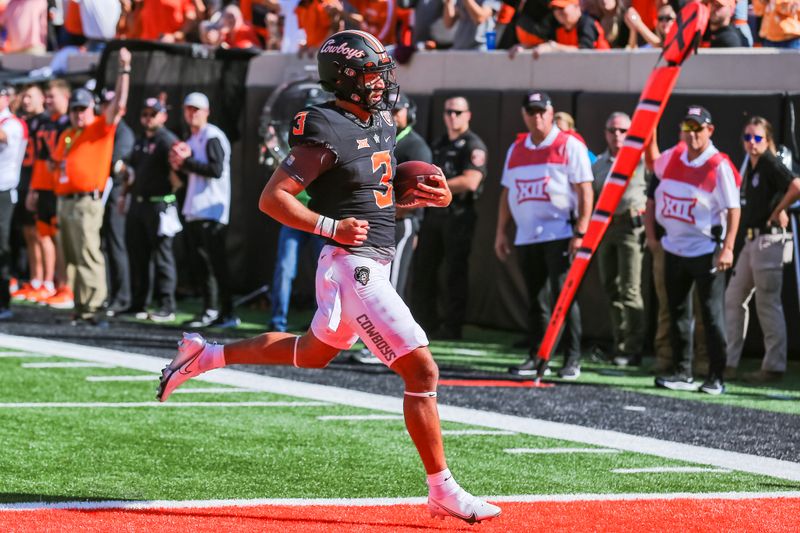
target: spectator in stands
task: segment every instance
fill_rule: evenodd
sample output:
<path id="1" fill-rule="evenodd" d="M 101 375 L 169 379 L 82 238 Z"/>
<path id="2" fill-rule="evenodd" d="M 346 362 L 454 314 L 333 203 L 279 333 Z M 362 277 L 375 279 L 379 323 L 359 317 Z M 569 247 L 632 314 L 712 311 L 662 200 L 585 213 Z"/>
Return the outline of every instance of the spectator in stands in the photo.
<path id="1" fill-rule="evenodd" d="M 88 89 L 80 88 L 71 94 L 69 104 L 70 127 L 62 133 L 53 156 L 59 170 L 55 191 L 58 197 L 58 219 L 66 267 L 71 268 L 75 305 L 74 324 L 105 326 L 105 322 L 99 319 L 98 313 L 106 298 L 107 290 L 105 263 L 101 249 L 100 235 L 104 211 L 102 196 L 110 170 L 116 128 L 123 115 L 127 102 L 131 69 L 131 53 L 123 47 L 119 52 L 119 69 L 113 98 L 104 113 L 98 116 L 95 110 L 97 99 Z"/>
<path id="2" fill-rule="evenodd" d="M 797 0 L 753 0 L 754 15 L 762 17 L 761 26 L 759 33 L 763 46 L 770 47 L 792 49 L 800 49 L 800 9 Z"/>
<path id="3" fill-rule="evenodd" d="M 759 384 L 779 381 L 787 368 L 787 333 L 782 301 L 783 264 L 792 260 L 792 236 L 786 233 L 788 216 L 785 210 L 800 197 L 800 179 L 792 174 L 775 155 L 775 145 L 772 126 L 765 118 L 755 116 L 748 121 L 743 132 L 743 140 L 746 157 L 743 166 L 742 196 L 743 202 L 740 235 L 744 235 L 744 244 L 737 259 L 736 265 L 725 293 L 725 313 L 728 339 L 727 362 L 727 374 L 734 374 L 740 359 L 749 320 L 749 302 L 755 294 L 755 306 L 763 334 L 764 356 L 760 370 L 744 375 L 746 381 Z"/>
<path id="4" fill-rule="evenodd" d="M 397 0 L 349 0 L 349 4 L 358 12 L 362 18 L 361 26 L 358 29 L 369 32 L 380 40 L 385 45 L 395 44 L 397 40 L 396 31 L 396 26 L 398 18 L 398 11 Z"/>
<path id="5" fill-rule="evenodd" d="M 127 311 L 139 319 L 149 319 L 155 322 L 165 322 L 174 321 L 176 308 L 175 295 L 177 275 L 173 250 L 173 237 L 180 229 L 177 211 L 177 200 L 174 191 L 179 183 L 171 178 L 173 172 L 169 163 L 169 156 L 172 146 L 179 141 L 178 137 L 165 127 L 168 112 L 159 98 L 151 97 L 144 101 L 140 116 L 143 134 L 137 139 L 128 163 L 128 173 L 130 178 L 126 183 L 124 193 L 120 196 L 117 207 L 121 211 L 128 205 L 125 230 L 130 262 L 132 298 L 130 307 Z M 151 290 L 151 261 L 153 267 L 154 301 L 155 311 L 148 313 L 146 309 Z"/>
<path id="6" fill-rule="evenodd" d="M 452 48 L 462 50 L 486 50 L 486 32 L 495 30 L 494 14 L 499 10 L 501 1 L 497 0 L 444 0 L 443 18 L 445 26 L 449 28 L 455 26 L 455 31 Z"/>
<path id="7" fill-rule="evenodd" d="M 135 22 L 131 37 L 148 40 L 162 40 L 166 42 L 184 42 L 186 34 L 199 19 L 197 7 L 195 0 L 134 0 L 134 14 Z"/>
<path id="8" fill-rule="evenodd" d="M 644 305 L 641 290 L 641 272 L 643 259 L 642 246 L 644 234 L 643 221 L 646 199 L 645 165 L 642 160 L 636 168 L 610 221 L 605 235 L 597 251 L 600 277 L 611 306 L 611 319 L 614 343 L 613 350 L 615 363 L 621 366 L 640 366 L 644 339 Z M 630 116 L 621 112 L 613 112 L 607 120 L 604 134 L 607 148 L 592 166 L 594 196 L 598 198 L 623 143 L 631 123 Z"/>
<path id="9" fill-rule="evenodd" d="M 753 47 L 753 37 L 751 29 L 748 23 L 748 15 L 750 0 L 736 0 L 735 5 L 733 23 L 745 39 L 745 46 L 749 47 Z"/>
<path id="10" fill-rule="evenodd" d="M 552 21 L 548 0 L 504 0 L 505 4 L 515 9 L 516 14 L 512 20 L 515 40 L 517 44 L 509 47 L 512 57 L 523 49 L 530 49 L 547 41 L 551 29 Z M 510 43 L 515 41 L 509 38 Z"/>
<path id="11" fill-rule="evenodd" d="M 712 0 L 710 3 L 710 16 L 708 26 L 701 43 L 702 47 L 720 48 L 743 47 L 747 46 L 747 42 L 745 38 L 736 26 L 732 24 L 735 5 L 735 0 Z"/>
<path id="12" fill-rule="evenodd" d="M 118 23 L 122 13 L 121 2 L 102 0 L 81 0 L 79 7 L 80 16 L 83 33 L 87 40 L 87 50 L 94 52 L 99 52 L 103 50 L 106 42 L 115 38 Z"/>
<path id="13" fill-rule="evenodd" d="M 638 35 L 646 44 L 642 47 L 659 47 L 663 46 L 666 36 L 670 30 L 676 19 L 676 14 L 671 4 L 666 3 L 661 5 L 658 9 L 656 19 L 656 23 L 653 30 L 649 28 L 645 20 L 633 6 L 626 11 L 625 17 L 625 21 L 632 35 Z M 629 46 L 634 47 L 639 46 L 632 38 Z"/>
<path id="14" fill-rule="evenodd" d="M 0 320 L 7 320 L 13 316 L 10 310 L 10 295 L 9 288 L 11 255 L 10 250 L 10 239 L 11 227 L 14 205 L 17 201 L 17 188 L 20 178 L 22 164 L 25 154 L 27 139 L 27 128 L 23 121 L 13 115 L 9 107 L 11 91 L 4 85 L 0 90 Z"/>
<path id="15" fill-rule="evenodd" d="M 5 31 L 5 42 L 3 48 L 4 53 L 20 53 L 45 54 L 47 46 L 47 26 L 48 6 L 47 0 L 9 0 L 2 15 L 0 15 L 0 25 Z"/>
<path id="16" fill-rule="evenodd" d="M 724 309 L 725 272 L 733 265 L 733 248 L 739 221 L 739 178 L 728 157 L 717 150 L 711 141 L 714 128 L 711 115 L 706 109 L 695 105 L 689 107 L 681 124 L 681 142 L 661 155 L 655 142 L 650 142 L 645 158 L 655 173 L 648 192 L 646 227 L 648 244 L 652 249 L 662 245 L 665 252 L 664 272 L 670 319 L 670 333 L 674 362 L 674 374 L 656 377 L 655 386 L 676 390 L 693 391 L 698 389 L 694 381 L 692 365 L 694 355 L 691 338 L 693 327 L 691 297 L 693 286 L 698 293 L 710 362 L 708 376 L 699 389 L 708 394 L 719 395 L 725 391 L 724 372 L 726 357 L 726 337 L 723 323 Z M 665 234 L 658 242 L 655 230 L 655 220 L 665 229 Z"/>
<path id="17" fill-rule="evenodd" d="M 299 28 L 305 31 L 306 41 L 300 48 L 300 53 L 313 56 L 325 39 L 339 29 L 342 13 L 344 8 L 339 0 L 300 0 L 295 12 L 297 16 Z"/>
<path id="18" fill-rule="evenodd" d="M 606 39 L 604 30 L 598 21 L 590 15 L 583 12 L 579 0 L 551 0 L 550 4 L 551 14 L 544 25 L 544 33 L 540 37 L 543 41 L 531 48 L 534 59 L 538 58 L 541 54 L 559 51 L 572 51 L 580 49 L 608 49 L 609 45 Z M 519 45 L 509 52 L 513 58 L 523 46 Z"/>
<path id="19" fill-rule="evenodd" d="M 549 281 L 552 308 L 565 281 L 571 260 L 582 243 L 583 236 L 588 227 L 592 206 L 592 174 L 586 146 L 573 137 L 561 131 L 554 123 L 554 113 L 551 98 L 542 91 L 531 91 L 524 98 L 522 104 L 522 117 L 530 134 L 515 141 L 508 151 L 503 172 L 494 247 L 497 257 L 504 262 L 509 256 L 511 249 L 507 234 L 509 223 L 513 221 L 517 229 L 514 244 L 518 252 L 531 306 L 538 305 L 540 289 Z M 558 376 L 567 379 L 577 379 L 580 375 L 580 359 L 581 325 L 578 304 L 574 302 L 565 319 L 566 358 Z M 525 362 L 509 369 L 513 374 L 527 376 L 536 375 L 540 362 L 532 354 Z M 545 312 L 529 314 L 531 321 L 529 328 L 531 339 L 541 339 L 547 323 L 539 320 Z"/>
<path id="20" fill-rule="evenodd" d="M 417 48 L 430 49 L 443 49 L 452 46 L 455 29 L 455 25 L 449 28 L 445 26 L 443 15 L 443 4 L 442 0 L 419 0 L 416 4 L 414 11 L 413 40 Z"/>
<path id="21" fill-rule="evenodd" d="M 278 16 L 267 20 L 271 45 L 266 48 L 271 49 L 278 49 L 282 52 L 287 53 L 296 53 L 299 51 L 304 38 L 303 33 L 300 28 L 296 11 L 300 0 L 263 0 L 265 6 Z"/>
<path id="22" fill-rule="evenodd" d="M 123 119 L 119 120 L 115 134 L 112 155 L 112 160 L 106 187 L 111 189 L 104 191 L 106 198 L 101 234 L 108 275 L 108 293 L 106 305 L 106 316 L 113 316 L 128 309 L 131 304 L 131 296 L 129 258 L 125 238 L 125 214 L 117 208 L 120 198 L 124 197 L 123 190 L 125 177 L 122 172 L 124 161 L 130 158 L 135 142 L 135 136 L 132 130 Z M 101 113 L 105 115 L 115 96 L 114 91 L 105 91 L 102 96 Z M 121 112 L 124 118 L 124 108 Z"/>
<path id="23" fill-rule="evenodd" d="M 475 202 L 480 195 L 487 170 L 487 148 L 481 138 L 470 129 L 471 112 L 467 98 L 455 96 L 445 100 L 443 117 L 447 133 L 432 144 L 433 162 L 442 169 L 453 196 L 451 205 L 444 209 L 427 210 L 420 230 L 418 247 L 415 253 L 412 296 L 415 312 L 424 328 L 434 332 L 434 337 L 445 339 L 461 339 L 468 301 L 468 263 L 477 217 Z M 444 318 L 438 320 L 439 267 L 444 266 L 447 282 L 444 292 Z"/>
<path id="24" fill-rule="evenodd" d="M 208 122 L 210 104 L 207 96 L 196 91 L 186 96 L 183 104 L 184 118 L 192 133 L 187 141 L 176 143 L 169 154 L 171 167 L 187 176 L 188 182 L 183 209 L 189 246 L 194 255 L 192 259 L 200 269 L 203 280 L 203 311 L 184 325 L 192 328 L 214 326 L 226 328 L 237 327 L 241 321 L 233 314 L 233 301 L 230 287 L 231 279 L 228 271 L 226 247 L 226 236 L 230 213 L 231 189 L 230 164 L 231 148 L 227 136 L 216 126 Z"/>
<path id="25" fill-rule="evenodd" d="M 229 5 L 222 11 L 221 26 L 221 45 L 226 48 L 241 49 L 261 49 L 263 46 L 259 37 L 251 24 L 245 22 L 242 16 L 241 10 L 235 5 Z"/>
<path id="26" fill-rule="evenodd" d="M 597 20 L 604 31 L 606 39 L 612 48 L 624 48 L 629 45 L 630 37 L 630 31 L 624 19 L 627 4 L 620 0 L 589 0 L 583 3 L 586 8 L 586 12 Z"/>

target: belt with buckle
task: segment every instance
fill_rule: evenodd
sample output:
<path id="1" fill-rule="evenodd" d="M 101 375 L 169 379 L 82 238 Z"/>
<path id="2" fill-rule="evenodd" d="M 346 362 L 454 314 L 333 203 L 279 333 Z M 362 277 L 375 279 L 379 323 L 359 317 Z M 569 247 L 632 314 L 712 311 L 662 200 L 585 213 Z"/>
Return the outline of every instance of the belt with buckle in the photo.
<path id="1" fill-rule="evenodd" d="M 774 235 L 783 234 L 785 230 L 783 228 L 772 226 L 765 228 L 755 228 L 751 227 L 746 229 L 746 238 L 749 240 L 753 240 L 757 238 L 762 235 Z"/>
<path id="2" fill-rule="evenodd" d="M 78 199 L 86 197 L 90 197 L 95 200 L 97 200 L 101 198 L 102 193 L 98 190 L 94 190 L 94 191 L 70 193 L 61 195 L 62 198 L 71 199 Z"/>

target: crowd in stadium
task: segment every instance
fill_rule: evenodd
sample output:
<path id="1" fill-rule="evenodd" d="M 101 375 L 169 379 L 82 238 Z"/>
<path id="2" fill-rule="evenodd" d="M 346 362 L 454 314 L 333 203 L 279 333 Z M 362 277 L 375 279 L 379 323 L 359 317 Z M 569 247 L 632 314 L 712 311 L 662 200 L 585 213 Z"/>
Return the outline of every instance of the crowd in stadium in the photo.
<path id="1" fill-rule="evenodd" d="M 365 0 L 0 0 L 0 8 L 5 52 L 43 53 L 69 47 L 83 47 L 93 52 L 102 48 L 104 43 L 114 38 L 155 40 L 171 43 L 199 43 L 230 48 L 275 50 L 313 54 L 327 36 L 342 29 L 360 29 L 376 35 L 384 44 L 396 47 L 399 61 L 407 60 L 416 49 L 450 49 L 469 50 L 508 49 L 512 55 L 528 49 L 537 57 L 540 53 L 576 49 L 623 49 L 660 46 L 683 1 L 647 0 Z M 797 0 L 710 0 L 711 18 L 702 46 L 719 47 L 745 47 L 758 46 L 800 49 L 800 12 Z"/>

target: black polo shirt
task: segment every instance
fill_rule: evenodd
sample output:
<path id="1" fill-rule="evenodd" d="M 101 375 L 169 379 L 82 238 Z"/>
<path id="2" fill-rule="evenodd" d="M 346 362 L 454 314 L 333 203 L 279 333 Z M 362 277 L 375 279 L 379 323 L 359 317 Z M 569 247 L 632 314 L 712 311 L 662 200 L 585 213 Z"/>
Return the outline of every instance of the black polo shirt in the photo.
<path id="1" fill-rule="evenodd" d="M 741 228 L 766 228 L 769 217 L 786 192 L 793 178 L 792 173 L 768 150 L 759 159 L 754 169 L 748 162 L 742 181 L 741 190 L 741 203 L 742 207 L 741 220 Z"/>
<path id="2" fill-rule="evenodd" d="M 432 145 L 433 163 L 442 169 L 446 178 L 450 179 L 460 175 L 466 170 L 478 170 L 482 176 L 482 183 L 475 192 L 463 192 L 453 196 L 452 206 L 459 206 L 471 205 L 481 192 L 487 171 L 487 149 L 485 144 L 479 136 L 469 130 L 451 141 L 446 133 Z"/>
<path id="3" fill-rule="evenodd" d="M 168 160 L 169 152 L 174 143 L 179 140 L 177 136 L 166 128 L 162 127 L 151 137 L 144 136 L 137 139 L 128 165 L 134 170 L 134 181 L 129 191 L 135 196 L 150 197 L 167 195 L 173 193 L 169 178 L 171 168 Z"/>

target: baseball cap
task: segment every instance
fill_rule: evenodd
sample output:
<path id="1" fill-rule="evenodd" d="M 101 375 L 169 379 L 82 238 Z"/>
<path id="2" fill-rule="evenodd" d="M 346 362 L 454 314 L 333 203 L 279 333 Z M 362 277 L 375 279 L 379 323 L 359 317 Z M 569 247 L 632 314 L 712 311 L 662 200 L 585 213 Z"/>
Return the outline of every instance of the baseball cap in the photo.
<path id="1" fill-rule="evenodd" d="M 86 108 L 93 107 L 95 104 L 95 96 L 90 90 L 82 87 L 76 89 L 71 93 L 68 106 L 70 110 L 81 107 Z"/>
<path id="2" fill-rule="evenodd" d="M 569 5 L 575 4 L 579 4 L 581 0 L 551 0 L 549 4 L 551 8 L 563 8 Z"/>
<path id="3" fill-rule="evenodd" d="M 411 107 L 411 103 L 409 98 L 403 93 L 399 93 L 393 109 L 396 110 L 403 109 L 407 109 Z"/>
<path id="4" fill-rule="evenodd" d="M 683 120 L 686 121 L 693 121 L 701 125 L 713 124 L 712 117 L 708 110 L 701 106 L 695 105 L 690 105 L 687 110 Z"/>
<path id="5" fill-rule="evenodd" d="M 544 91 L 533 90 L 527 93 L 523 99 L 522 105 L 526 110 L 541 109 L 545 109 L 548 107 L 552 107 L 552 102 L 550 96 Z"/>
<path id="6" fill-rule="evenodd" d="M 204 94 L 199 92 L 194 92 L 187 95 L 184 100 L 183 104 L 184 106 L 195 107 L 195 108 L 208 110 L 210 106 L 208 97 Z"/>
<path id="7" fill-rule="evenodd" d="M 143 105 L 143 109 L 151 109 L 158 113 L 167 111 L 165 107 L 159 99 L 154 97 L 150 97 L 145 99 Z"/>

